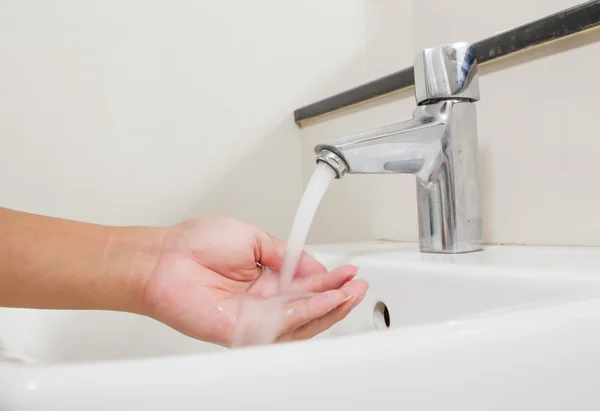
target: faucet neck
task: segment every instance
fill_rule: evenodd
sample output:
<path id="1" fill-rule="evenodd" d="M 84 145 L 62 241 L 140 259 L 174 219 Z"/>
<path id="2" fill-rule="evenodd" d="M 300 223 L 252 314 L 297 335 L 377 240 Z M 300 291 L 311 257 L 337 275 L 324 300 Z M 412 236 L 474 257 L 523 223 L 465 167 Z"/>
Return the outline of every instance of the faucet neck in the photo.
<path id="1" fill-rule="evenodd" d="M 318 156 L 317 161 L 323 161 L 328 163 L 336 170 L 340 168 L 340 160 L 345 166 L 342 175 L 346 173 L 355 174 L 413 174 L 425 184 L 431 176 L 442 163 L 443 139 L 451 119 L 453 105 L 464 103 L 457 100 L 446 100 L 434 104 L 419 106 L 415 108 L 412 119 L 375 129 L 357 133 L 330 143 L 320 144 L 314 148 Z"/>

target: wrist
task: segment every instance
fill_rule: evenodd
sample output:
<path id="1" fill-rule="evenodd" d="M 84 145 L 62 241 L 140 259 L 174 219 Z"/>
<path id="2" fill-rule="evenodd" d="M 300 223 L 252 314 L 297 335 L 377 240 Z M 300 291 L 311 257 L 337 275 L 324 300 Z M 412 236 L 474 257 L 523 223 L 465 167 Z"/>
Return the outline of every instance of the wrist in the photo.
<path id="1" fill-rule="evenodd" d="M 114 227 L 108 241 L 105 267 L 113 291 L 109 309 L 124 311 L 140 314 L 146 314 L 145 290 L 149 280 L 160 259 L 168 229 L 161 227 Z"/>

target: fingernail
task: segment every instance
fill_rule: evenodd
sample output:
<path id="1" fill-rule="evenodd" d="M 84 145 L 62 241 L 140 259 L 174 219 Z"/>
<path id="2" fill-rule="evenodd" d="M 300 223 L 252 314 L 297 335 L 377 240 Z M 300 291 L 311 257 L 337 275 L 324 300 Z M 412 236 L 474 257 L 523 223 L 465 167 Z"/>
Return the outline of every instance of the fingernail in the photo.
<path id="1" fill-rule="evenodd" d="M 345 298 L 344 302 L 348 301 L 349 299 L 353 297 L 353 294 L 351 290 L 352 289 L 349 285 L 349 283 L 345 283 L 340 289 L 342 291 L 346 294 L 346 298 Z"/>
<path id="2" fill-rule="evenodd" d="M 342 303 L 344 303 L 350 300 L 351 298 L 352 300 L 353 294 L 348 294 L 350 295 L 347 295 L 345 299 L 344 299 Z"/>

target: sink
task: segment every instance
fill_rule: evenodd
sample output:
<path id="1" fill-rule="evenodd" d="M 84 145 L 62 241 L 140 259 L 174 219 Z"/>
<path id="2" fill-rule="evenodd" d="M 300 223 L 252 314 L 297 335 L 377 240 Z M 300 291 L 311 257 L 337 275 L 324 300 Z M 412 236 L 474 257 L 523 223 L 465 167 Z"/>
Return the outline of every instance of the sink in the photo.
<path id="1" fill-rule="evenodd" d="M 359 276 L 371 283 L 366 299 L 344 320 L 313 340 L 268 346 L 230 350 L 186 337 L 160 323 L 141 316 L 112 312 L 51 311 L 0 309 L 0 339 L 7 349 L 26 361 L 0 360 L 0 410 L 99 410 L 103 409 L 188 410 L 284 409 L 289 410 L 324 409 L 364 410 L 377 409 L 437 410 L 441 409 L 480 410 L 597 410 L 600 406 L 600 380 L 596 376 L 600 360 L 600 248 L 489 246 L 482 252 L 459 255 L 421 254 L 416 244 L 377 242 L 312 246 L 308 251 L 330 268 L 348 263 L 360 266 Z"/>

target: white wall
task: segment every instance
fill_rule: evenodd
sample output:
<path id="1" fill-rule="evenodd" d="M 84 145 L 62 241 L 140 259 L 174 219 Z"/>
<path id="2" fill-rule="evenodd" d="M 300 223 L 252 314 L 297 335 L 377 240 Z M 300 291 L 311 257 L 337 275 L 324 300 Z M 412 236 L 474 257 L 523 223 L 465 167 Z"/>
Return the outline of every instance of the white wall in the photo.
<path id="1" fill-rule="evenodd" d="M 480 163 L 484 201 L 484 239 L 490 243 L 502 243 L 600 246 L 600 193 L 596 179 L 600 172 L 600 164 L 597 160 L 600 147 L 596 102 L 600 93 L 600 33 L 594 32 L 588 35 L 565 40 L 480 69 L 481 100 L 478 104 Z M 315 243 L 353 240 L 387 239 L 417 241 L 417 218 L 414 177 L 410 176 L 348 176 L 333 185 L 318 214 L 310 240 Z M 388 53 L 399 53 L 411 59 L 415 51 L 428 46 L 463 40 L 472 42 L 574 5 L 578 1 L 556 0 L 541 2 L 534 0 L 500 2 L 422 0 L 413 2 L 412 45 L 399 46 L 399 39 L 393 36 L 367 43 L 367 56 L 373 47 L 387 47 Z M 415 102 L 411 91 L 359 107 L 302 129 L 305 180 L 312 171 L 312 147 L 315 143 L 359 130 L 396 122 L 410 117 Z M 371 7 L 381 6 L 382 1 L 370 0 Z M 410 65 L 411 61 L 403 61 L 394 70 Z M 384 24 L 391 19 L 387 16 L 379 20 Z"/>
<path id="2" fill-rule="evenodd" d="M 255 222 L 279 236 L 286 236 L 302 189 L 298 132 L 290 117 L 293 109 L 323 93 L 337 90 L 330 80 L 364 57 L 364 9 L 362 0 L 346 0 L 287 2 L 271 0 L 209 2 L 185 0 L 171 2 L 132 0 L 76 1 L 33 1 L 3 0 L 0 9 L 0 205 L 43 214 L 110 224 L 167 224 L 202 213 L 227 214 Z"/>

